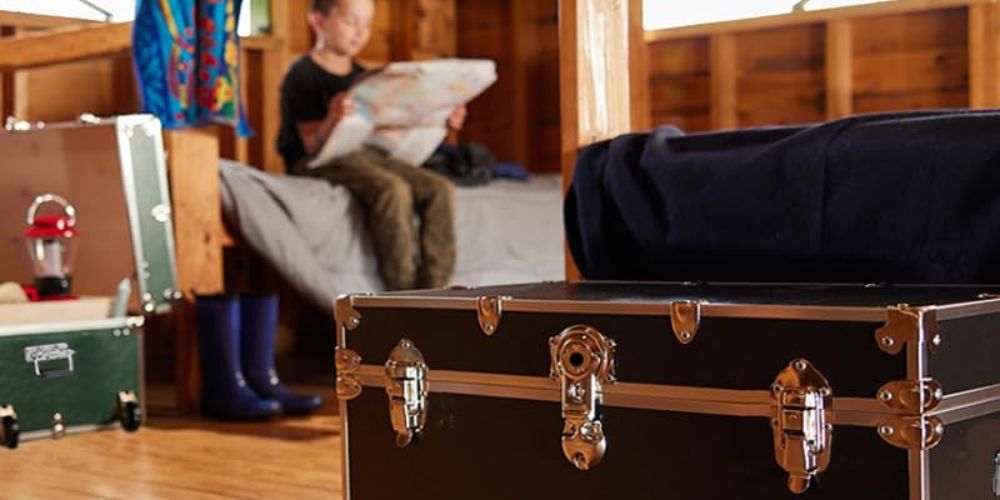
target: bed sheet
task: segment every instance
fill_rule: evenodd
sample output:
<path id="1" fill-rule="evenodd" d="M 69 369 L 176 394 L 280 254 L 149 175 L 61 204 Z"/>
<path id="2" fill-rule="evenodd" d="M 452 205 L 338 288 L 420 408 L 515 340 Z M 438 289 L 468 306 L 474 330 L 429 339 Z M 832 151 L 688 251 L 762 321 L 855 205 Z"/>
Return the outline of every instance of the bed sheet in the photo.
<path id="1" fill-rule="evenodd" d="M 332 301 L 338 294 L 384 290 L 378 275 L 372 245 L 365 225 L 363 210 L 346 189 L 317 179 L 268 174 L 233 161 L 220 160 L 220 174 L 223 212 L 229 226 L 247 244 L 303 294 L 326 311 L 332 313 Z M 564 275 L 562 195 L 559 176 L 536 176 L 527 182 L 497 180 L 485 186 L 456 189 L 456 231 L 457 259 L 452 284 L 474 286 L 561 279 Z"/>

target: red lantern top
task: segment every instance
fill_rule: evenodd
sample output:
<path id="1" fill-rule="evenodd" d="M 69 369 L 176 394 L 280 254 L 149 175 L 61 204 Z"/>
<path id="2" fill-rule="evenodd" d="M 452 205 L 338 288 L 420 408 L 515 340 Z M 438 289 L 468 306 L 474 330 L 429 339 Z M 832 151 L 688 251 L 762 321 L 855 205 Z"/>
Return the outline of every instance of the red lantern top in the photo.
<path id="1" fill-rule="evenodd" d="M 60 196 L 51 194 L 44 194 L 35 198 L 28 210 L 27 219 L 28 226 L 24 233 L 24 237 L 29 238 L 52 239 L 61 237 L 70 238 L 77 236 L 75 208 Z M 35 215 L 40 205 L 53 202 L 61 206 L 63 213 L 52 215 Z"/>
<path id="2" fill-rule="evenodd" d="M 24 232 L 25 238 L 32 238 L 51 239 L 61 237 L 70 238 L 78 235 L 78 231 L 75 226 L 75 220 L 63 214 L 57 215 L 47 215 L 37 216 L 34 221 L 33 225 L 29 226 Z"/>

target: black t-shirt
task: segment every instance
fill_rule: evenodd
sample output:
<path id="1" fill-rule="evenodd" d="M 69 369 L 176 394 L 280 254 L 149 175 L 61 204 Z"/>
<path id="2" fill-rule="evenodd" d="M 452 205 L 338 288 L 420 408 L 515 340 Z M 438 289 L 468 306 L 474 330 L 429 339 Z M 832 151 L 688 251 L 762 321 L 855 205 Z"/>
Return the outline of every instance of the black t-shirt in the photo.
<path id="1" fill-rule="evenodd" d="M 289 172 L 294 165 L 307 156 L 296 126 L 300 122 L 319 121 L 325 119 L 330 99 L 338 93 L 348 90 L 356 78 L 365 71 L 358 63 L 352 63 L 352 70 L 346 75 L 333 74 L 320 67 L 307 53 L 293 63 L 286 74 L 281 85 L 281 111 L 282 121 L 277 143 L 278 150 L 285 162 L 286 168 Z"/>

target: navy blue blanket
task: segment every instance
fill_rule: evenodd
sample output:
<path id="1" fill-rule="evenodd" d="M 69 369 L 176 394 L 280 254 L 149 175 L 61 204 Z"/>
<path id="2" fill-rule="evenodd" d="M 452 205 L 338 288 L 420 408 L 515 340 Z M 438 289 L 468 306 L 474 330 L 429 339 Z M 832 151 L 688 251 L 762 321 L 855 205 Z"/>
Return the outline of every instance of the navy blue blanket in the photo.
<path id="1" fill-rule="evenodd" d="M 661 127 L 648 134 L 631 134 L 590 146 L 581 152 L 564 208 L 568 242 L 577 264 L 587 279 L 931 283 L 1000 283 L 1000 111 L 938 111 L 860 116 L 810 127 L 781 127 L 686 135 L 674 127 Z"/>

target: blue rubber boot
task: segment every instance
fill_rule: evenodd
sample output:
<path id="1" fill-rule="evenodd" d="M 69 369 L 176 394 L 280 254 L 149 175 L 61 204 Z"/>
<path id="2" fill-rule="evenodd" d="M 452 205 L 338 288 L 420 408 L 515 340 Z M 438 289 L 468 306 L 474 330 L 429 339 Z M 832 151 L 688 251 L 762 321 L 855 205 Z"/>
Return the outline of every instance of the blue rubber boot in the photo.
<path id="1" fill-rule="evenodd" d="M 282 384 L 274 368 L 275 345 L 278 316 L 278 301 L 275 295 L 242 295 L 240 299 L 242 330 L 242 359 L 245 376 L 250 387 L 261 396 L 275 399 L 280 402 L 286 414 L 308 414 L 322 406 L 324 400 L 318 395 L 296 395 Z"/>
<path id="2" fill-rule="evenodd" d="M 203 417 L 233 420 L 262 420 L 281 413 L 281 406 L 277 400 L 259 397 L 247 384 L 241 369 L 240 346 L 240 319 L 239 302 L 235 297 L 217 296 L 203 296 L 196 299 L 196 321 L 198 333 L 200 359 L 204 385 L 201 406 Z"/>

